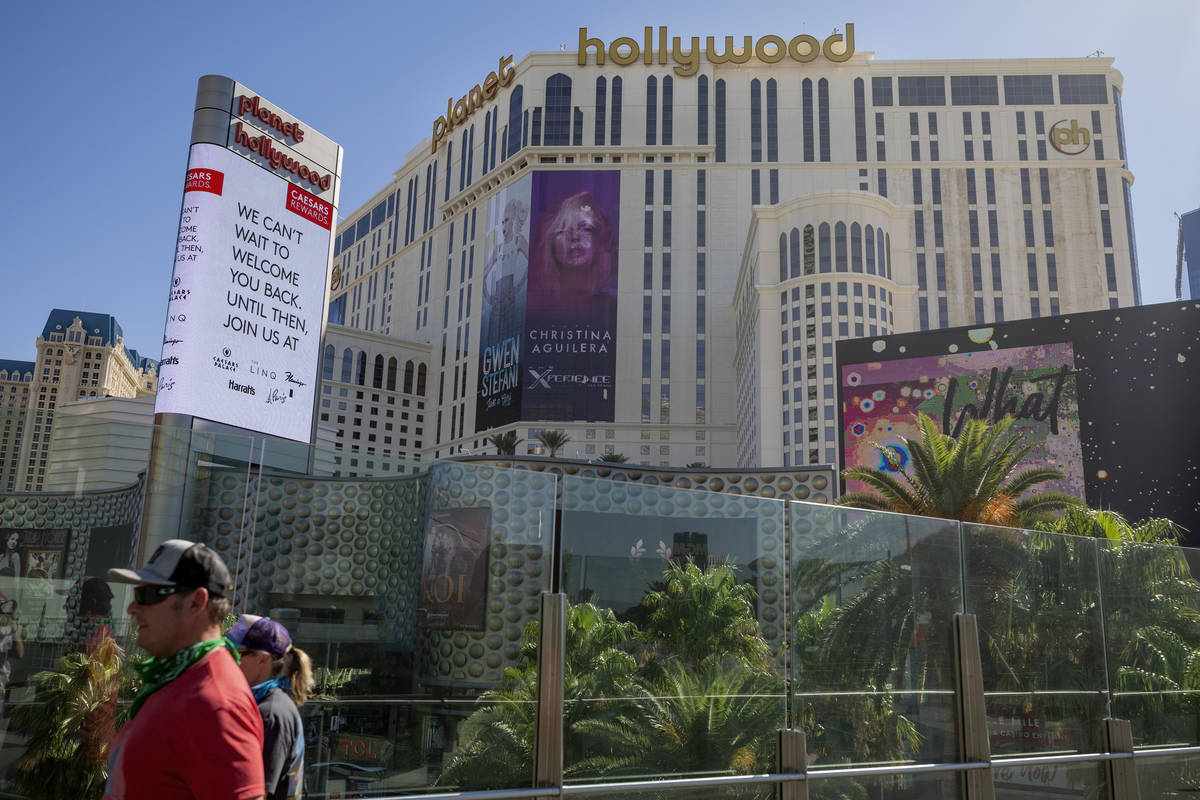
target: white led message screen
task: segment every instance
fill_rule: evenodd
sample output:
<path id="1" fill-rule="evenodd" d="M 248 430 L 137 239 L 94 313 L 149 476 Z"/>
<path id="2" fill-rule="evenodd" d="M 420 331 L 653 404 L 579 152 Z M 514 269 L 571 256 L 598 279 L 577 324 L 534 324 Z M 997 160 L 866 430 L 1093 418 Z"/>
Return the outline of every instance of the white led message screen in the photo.
<path id="1" fill-rule="evenodd" d="M 155 413 L 186 414 L 296 441 L 310 442 L 317 371 L 335 206 L 221 146 L 195 143 L 190 152 L 163 347 Z"/>

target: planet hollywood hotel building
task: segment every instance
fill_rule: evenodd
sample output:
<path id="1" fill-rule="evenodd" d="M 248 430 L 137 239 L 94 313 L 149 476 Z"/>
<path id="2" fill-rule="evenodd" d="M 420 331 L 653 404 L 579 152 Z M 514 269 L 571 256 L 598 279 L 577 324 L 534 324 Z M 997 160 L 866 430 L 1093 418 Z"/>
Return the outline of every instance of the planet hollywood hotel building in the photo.
<path id="1" fill-rule="evenodd" d="M 425 442 L 412 456 L 490 451 L 486 436 L 509 429 L 528 441 L 542 428 L 564 429 L 572 438 L 563 455 L 591 459 L 613 451 L 652 466 L 836 464 L 834 340 L 1140 303 L 1121 115 L 1121 75 L 1103 58 L 884 62 L 856 48 L 853 24 L 826 36 L 678 36 L 664 27 L 606 40 L 579 29 L 577 49 L 504 57 L 472 87 L 446 87 L 453 92 L 444 110 L 431 110 L 432 136 L 410 152 L 394 179 L 338 229 L 330 322 L 430 349 Z M 337 361 L 353 357 L 359 377 L 342 403 L 379 404 L 383 359 L 375 354 L 325 347 L 325 375 L 354 374 Z M 337 406 L 347 387 L 322 386 L 321 427 L 389 452 L 363 419 Z"/>

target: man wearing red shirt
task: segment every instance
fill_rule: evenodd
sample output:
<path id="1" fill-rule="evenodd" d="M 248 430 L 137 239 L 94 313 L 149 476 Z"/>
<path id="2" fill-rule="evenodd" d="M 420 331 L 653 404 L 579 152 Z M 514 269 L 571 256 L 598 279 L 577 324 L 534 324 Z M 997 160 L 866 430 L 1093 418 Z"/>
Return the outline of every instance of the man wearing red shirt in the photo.
<path id="1" fill-rule="evenodd" d="M 222 559 L 204 545 L 177 539 L 164 542 L 141 570 L 110 569 L 109 580 L 137 584 L 128 611 L 137 624 L 138 644 L 153 657 L 135 666 L 145 683 L 131 705 L 130 718 L 111 745 L 105 800 L 258 800 L 265 795 L 262 755 L 263 724 L 247 682 L 236 664 L 236 650 L 221 635 L 220 625 L 230 608 L 231 576 Z"/>

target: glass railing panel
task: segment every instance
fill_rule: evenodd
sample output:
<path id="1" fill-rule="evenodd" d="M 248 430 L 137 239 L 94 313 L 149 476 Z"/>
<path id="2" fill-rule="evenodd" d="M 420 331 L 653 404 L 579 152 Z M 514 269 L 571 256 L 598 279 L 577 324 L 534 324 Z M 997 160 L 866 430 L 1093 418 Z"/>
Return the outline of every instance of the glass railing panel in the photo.
<path id="1" fill-rule="evenodd" d="M 1194 797 L 1200 794 L 1200 754 L 1169 754 L 1152 756 L 1138 755 L 1135 760 L 1140 797 L 1144 799 L 1157 798 L 1181 798 Z"/>
<path id="2" fill-rule="evenodd" d="M 991 752 L 996 755 L 1067 751 L 1094 752 L 1102 748 L 1101 733 L 1108 710 L 1096 541 L 1089 538 L 968 524 L 963 525 L 967 611 L 977 616 Z"/>
<path id="3" fill-rule="evenodd" d="M 1188 563 L 1196 563 L 1197 552 L 1162 541 L 1154 541 L 1153 526 L 1142 525 L 1137 529 L 1147 541 L 1098 539 L 1107 661 L 1112 691 L 1112 715 L 1131 722 L 1135 747 L 1149 747 L 1200 744 L 1200 726 L 1196 723 L 1200 712 L 1200 585 Z"/>
<path id="4" fill-rule="evenodd" d="M 775 764 L 776 730 L 785 726 L 785 582 L 783 505 L 780 501 L 570 476 L 563 481 L 561 536 L 561 583 L 570 605 L 565 659 L 564 768 L 568 783 L 710 776 L 771 771 Z"/>
<path id="5" fill-rule="evenodd" d="M 1076 798 L 1082 800 L 1110 797 L 1107 760 L 1098 760 L 1059 764 L 1010 764 L 993 766 L 993 775 L 996 800 L 1032 800 L 1036 798 Z M 1142 794 L 1143 798 L 1163 796 Z"/>
<path id="6" fill-rule="evenodd" d="M 962 610 L 958 528 L 954 522 L 804 503 L 789 504 L 791 544 L 791 671 L 793 726 L 806 731 L 812 769 L 853 764 L 955 761 L 953 617 Z"/>
<path id="7" fill-rule="evenodd" d="M 536 715 L 537 633 L 541 594 L 549 589 L 556 484 L 553 475 L 450 462 L 432 462 L 423 473 L 389 478 L 261 478 L 260 524 L 263 535 L 246 604 L 291 621 L 296 642 L 312 656 L 318 687 L 316 700 L 302 709 L 308 746 L 308 797 L 327 797 L 510 788 L 532 785 L 528 745 L 533 740 Z M 292 522 L 283 521 L 292 495 L 299 501 Z"/>
<path id="8" fill-rule="evenodd" d="M 909 800 L 915 798 L 938 798 L 942 800 L 956 800 L 967 797 L 962 789 L 962 773 L 953 771 L 924 773 L 904 773 L 855 777 L 823 777 L 818 768 L 810 772 L 808 787 L 810 800 L 849 800 L 853 798 L 877 798 L 881 800 Z"/>
<path id="9" fill-rule="evenodd" d="M 202 515 L 208 490 L 201 488 L 220 459 L 235 465 L 244 488 L 249 471 L 250 440 L 247 436 L 195 432 L 64 414 L 56 418 L 50 458 L 55 465 L 43 491 L 0 496 L 0 674 L 5 700 L 0 719 L 0 789 L 23 795 L 83 796 L 87 780 L 99 780 L 107 747 L 120 720 L 119 709 L 131 697 L 135 679 L 131 662 L 146 655 L 136 647 L 135 629 L 125 611 L 132 599 L 131 585 L 106 581 L 109 568 L 134 566 L 159 542 L 172 537 L 199 538 L 193 522 Z M 138 475 L 146 473 L 151 444 L 157 434 L 164 459 L 152 483 L 171 499 L 162 526 L 150 525 L 156 538 L 141 542 L 146 485 Z M 240 516 L 247 496 L 243 490 L 229 500 Z M 62 730 L 66 738 L 58 741 L 48 734 Z"/>

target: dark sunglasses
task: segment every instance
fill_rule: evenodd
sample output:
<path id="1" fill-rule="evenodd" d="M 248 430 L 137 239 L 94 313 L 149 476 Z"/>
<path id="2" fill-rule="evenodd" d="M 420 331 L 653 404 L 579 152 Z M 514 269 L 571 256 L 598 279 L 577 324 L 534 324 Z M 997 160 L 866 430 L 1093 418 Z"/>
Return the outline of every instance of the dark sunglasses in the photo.
<path id="1" fill-rule="evenodd" d="M 163 586 L 145 585 L 135 587 L 133 591 L 135 601 L 140 605 L 146 606 L 158 604 L 173 594 L 193 591 L 192 587 L 176 586 Z"/>

